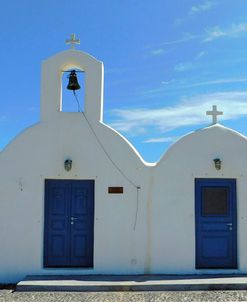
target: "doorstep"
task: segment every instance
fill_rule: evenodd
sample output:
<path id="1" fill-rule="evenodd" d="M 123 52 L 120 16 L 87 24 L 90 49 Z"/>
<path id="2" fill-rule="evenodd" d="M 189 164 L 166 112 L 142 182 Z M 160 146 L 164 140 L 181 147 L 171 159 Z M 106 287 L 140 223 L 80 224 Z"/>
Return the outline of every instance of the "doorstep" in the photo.
<path id="1" fill-rule="evenodd" d="M 88 292 L 111 291 L 180 291 L 203 290 L 247 290 L 247 275 L 128 275 L 130 276 L 122 275 L 71 275 L 67 276 L 55 275 L 40 275 L 38 276 L 26 276 L 26 278 L 18 283 L 16 289 L 18 291 L 67 291 Z"/>

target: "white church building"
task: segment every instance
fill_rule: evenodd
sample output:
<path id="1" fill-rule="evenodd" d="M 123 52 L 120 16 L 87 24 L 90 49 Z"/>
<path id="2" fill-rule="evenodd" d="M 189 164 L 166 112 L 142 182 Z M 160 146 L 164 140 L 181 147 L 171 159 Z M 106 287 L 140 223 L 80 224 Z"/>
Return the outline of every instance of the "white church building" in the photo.
<path id="1" fill-rule="evenodd" d="M 147 164 L 128 141 L 116 131 L 103 123 L 102 117 L 103 105 L 103 63 L 91 56 L 78 50 L 71 49 L 54 55 L 42 63 L 41 114 L 40 122 L 28 128 L 16 137 L 0 154 L 0 243 L 0 283 L 16 282 L 28 275 L 151 274 L 192 274 L 247 273 L 247 138 L 240 134 L 217 123 L 215 119 L 218 113 L 215 107 L 211 113 L 214 118 L 213 125 L 186 135 L 172 145 L 158 163 Z M 62 112 L 61 84 L 63 71 L 73 69 L 85 71 L 85 102 L 83 112 Z"/>

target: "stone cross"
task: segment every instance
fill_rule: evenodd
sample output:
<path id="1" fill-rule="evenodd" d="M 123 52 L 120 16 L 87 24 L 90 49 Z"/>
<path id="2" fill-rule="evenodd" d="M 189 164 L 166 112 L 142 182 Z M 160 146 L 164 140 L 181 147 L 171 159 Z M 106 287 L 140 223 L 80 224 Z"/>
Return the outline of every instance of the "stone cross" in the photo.
<path id="1" fill-rule="evenodd" d="M 215 105 L 212 106 L 212 111 L 207 111 L 206 113 L 207 115 L 211 115 L 212 117 L 212 124 L 216 124 L 217 122 L 217 116 L 219 115 L 223 115 L 223 112 L 221 111 L 217 111 L 217 106 Z"/>
<path id="2" fill-rule="evenodd" d="M 76 35 L 75 34 L 71 34 L 71 36 L 69 40 L 67 38 L 66 43 L 66 44 L 70 44 L 71 45 L 71 49 L 75 49 L 75 45 L 78 44 L 80 44 L 80 39 L 76 39 Z"/>

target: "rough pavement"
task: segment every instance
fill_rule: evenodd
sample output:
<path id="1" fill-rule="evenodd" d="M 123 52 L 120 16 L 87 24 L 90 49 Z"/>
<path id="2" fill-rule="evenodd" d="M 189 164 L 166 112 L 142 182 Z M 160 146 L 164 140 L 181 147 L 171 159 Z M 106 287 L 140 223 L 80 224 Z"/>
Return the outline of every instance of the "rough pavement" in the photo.
<path id="1" fill-rule="evenodd" d="M 168 292 L 101 292 L 95 293 L 61 292 L 16 292 L 9 290 L 0 290 L 0 302 L 12 302 L 16 301 L 25 302 L 33 301 L 40 302 L 77 302 L 144 302 L 164 302 L 162 301 L 171 302 L 216 302 L 227 301 L 231 302 L 242 301 L 247 301 L 247 291 L 204 291 L 176 292 L 172 291 Z"/>

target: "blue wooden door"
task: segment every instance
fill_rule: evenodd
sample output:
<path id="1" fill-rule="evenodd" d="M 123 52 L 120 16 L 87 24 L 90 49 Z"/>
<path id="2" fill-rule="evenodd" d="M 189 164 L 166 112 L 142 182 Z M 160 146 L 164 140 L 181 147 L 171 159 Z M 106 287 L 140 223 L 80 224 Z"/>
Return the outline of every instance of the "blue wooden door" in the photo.
<path id="1" fill-rule="evenodd" d="M 225 269 L 229 268 L 237 268 L 237 230 L 236 207 L 236 179 L 196 179 L 195 184 L 195 195 L 196 239 L 196 268 L 221 268 Z"/>
<path id="2" fill-rule="evenodd" d="M 93 240 L 94 218 L 94 180 L 45 180 L 45 221 L 44 244 L 44 267 L 93 267 Z"/>

